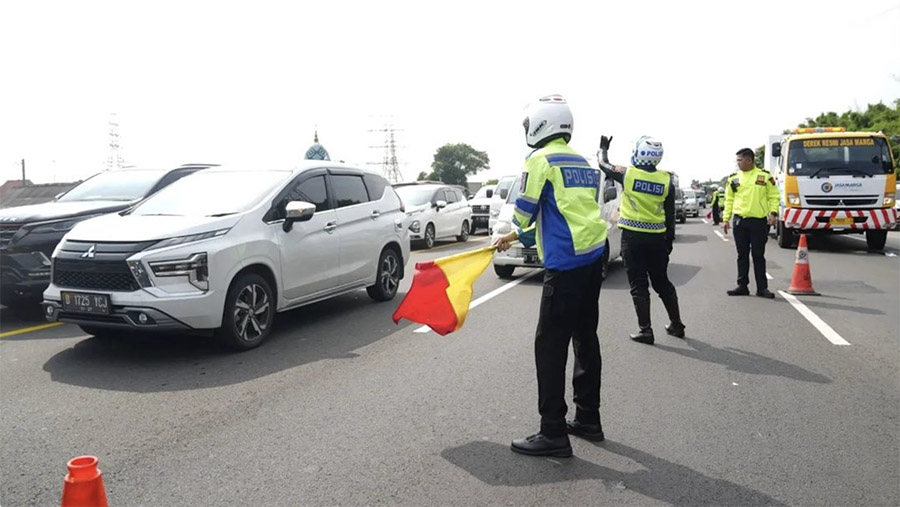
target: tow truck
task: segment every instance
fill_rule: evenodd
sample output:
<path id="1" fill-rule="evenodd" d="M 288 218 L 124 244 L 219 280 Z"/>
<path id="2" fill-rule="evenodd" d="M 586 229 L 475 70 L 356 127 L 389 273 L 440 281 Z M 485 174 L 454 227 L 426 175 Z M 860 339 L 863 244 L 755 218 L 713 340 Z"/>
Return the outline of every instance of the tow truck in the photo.
<path id="1" fill-rule="evenodd" d="M 889 231 L 897 226 L 898 214 L 895 208 L 897 175 L 889 141 L 882 132 L 847 132 L 844 127 L 815 127 L 794 129 L 790 134 L 770 136 L 765 148 L 765 165 L 767 170 L 775 176 L 780 195 L 779 220 L 776 227 L 777 244 L 783 248 L 793 248 L 800 233 L 825 234 L 865 234 L 869 250 L 883 250 Z"/>

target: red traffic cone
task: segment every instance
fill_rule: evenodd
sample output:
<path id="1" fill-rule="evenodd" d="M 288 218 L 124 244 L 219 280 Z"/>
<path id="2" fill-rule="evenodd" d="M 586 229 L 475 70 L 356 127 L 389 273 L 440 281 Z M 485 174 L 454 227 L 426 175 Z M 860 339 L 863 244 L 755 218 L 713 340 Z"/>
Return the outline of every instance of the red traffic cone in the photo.
<path id="1" fill-rule="evenodd" d="M 108 505 L 102 478 L 102 472 L 97 468 L 98 458 L 94 456 L 81 456 L 68 461 L 68 474 L 65 475 L 61 507 L 107 507 Z"/>
<path id="2" fill-rule="evenodd" d="M 711 219 L 712 217 L 712 211 L 711 211 L 707 213 L 706 216 L 707 219 Z"/>
<path id="3" fill-rule="evenodd" d="M 787 292 L 794 295 L 820 295 L 813 288 L 811 278 L 806 234 L 801 234 L 796 252 L 795 263 L 790 286 Z"/>

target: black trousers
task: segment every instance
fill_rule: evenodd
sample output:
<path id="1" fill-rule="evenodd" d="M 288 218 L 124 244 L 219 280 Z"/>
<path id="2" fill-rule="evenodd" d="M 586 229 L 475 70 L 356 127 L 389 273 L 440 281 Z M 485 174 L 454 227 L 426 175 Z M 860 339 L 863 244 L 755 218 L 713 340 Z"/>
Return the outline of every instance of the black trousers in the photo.
<path id="1" fill-rule="evenodd" d="M 712 209 L 712 215 L 714 222 L 715 226 L 719 224 L 721 220 L 721 212 L 720 208 L 718 204 L 713 204 Z"/>
<path id="2" fill-rule="evenodd" d="M 768 237 L 769 227 L 765 218 L 747 218 L 735 216 L 733 220 L 733 235 L 737 251 L 737 264 L 738 272 L 737 285 L 746 288 L 749 284 L 749 262 L 752 255 L 757 292 L 768 289 L 768 283 L 766 273 L 765 248 Z"/>
<path id="3" fill-rule="evenodd" d="M 676 294 L 676 289 L 667 276 L 667 269 L 669 261 L 669 254 L 664 234 L 654 233 L 644 233 L 623 229 L 621 242 L 622 254 L 630 287 L 630 292 L 635 304 L 645 300 L 649 305 L 649 287 L 651 283 L 655 292 L 662 298 Z"/>
<path id="4" fill-rule="evenodd" d="M 599 316 L 599 296 L 601 288 L 601 260 L 593 264 L 567 271 L 546 270 L 544 277 L 542 297 L 535 339 L 535 357 L 538 386 L 538 406 L 541 419 L 541 433 L 549 437 L 558 437 L 566 434 L 565 374 L 570 339 L 572 340 L 575 358 L 573 376 L 574 401 L 576 408 L 575 418 L 581 422 L 595 424 L 599 422 L 599 407 L 602 360 L 597 332 Z"/>

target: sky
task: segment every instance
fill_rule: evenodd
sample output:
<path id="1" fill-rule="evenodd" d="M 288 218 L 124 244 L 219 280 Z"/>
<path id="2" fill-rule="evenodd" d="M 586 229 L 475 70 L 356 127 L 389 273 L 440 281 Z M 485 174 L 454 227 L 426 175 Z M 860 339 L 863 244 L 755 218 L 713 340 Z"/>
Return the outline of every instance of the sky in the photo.
<path id="1" fill-rule="evenodd" d="M 574 114 L 573 148 L 593 157 L 602 134 L 614 136 L 610 157 L 613 163 L 626 164 L 636 138 L 650 134 L 665 144 L 661 168 L 679 173 L 682 180 L 720 178 L 734 171 L 735 150 L 763 145 L 769 136 L 826 111 L 842 112 L 900 98 L 900 0 L 679 2 L 647 0 L 639 1 L 500 2 L 457 0 L 452 2 L 346 1 L 227 1 L 81 2 L 41 0 L 0 4 L 0 182 L 21 177 L 21 160 L 25 158 L 27 178 L 36 183 L 80 180 L 105 168 L 109 152 L 109 120 L 116 113 L 121 153 L 128 165 L 162 167 L 201 162 L 237 164 L 252 167 L 291 168 L 303 157 L 316 131 L 333 159 L 380 170 L 385 124 L 395 127 L 401 171 L 408 180 L 429 169 L 435 152 L 442 144 L 463 142 L 489 154 L 492 168 L 469 178 L 472 182 L 520 172 L 527 152 L 522 125 L 524 105 L 555 92 L 566 97 Z"/>

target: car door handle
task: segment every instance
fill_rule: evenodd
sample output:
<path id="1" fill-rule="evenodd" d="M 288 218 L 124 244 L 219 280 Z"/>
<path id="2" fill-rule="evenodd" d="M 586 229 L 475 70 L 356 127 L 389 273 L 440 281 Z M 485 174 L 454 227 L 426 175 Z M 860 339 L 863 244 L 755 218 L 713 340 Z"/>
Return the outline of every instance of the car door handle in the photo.
<path id="1" fill-rule="evenodd" d="M 335 230 L 337 226 L 337 222 L 335 221 L 331 221 L 333 222 L 329 222 L 324 226 L 323 230 L 328 233 L 330 234 Z"/>
<path id="2" fill-rule="evenodd" d="M 370 218 L 373 220 L 377 220 L 380 216 L 381 214 L 379 210 L 375 210 L 371 212 Z"/>

